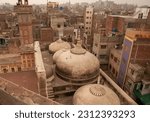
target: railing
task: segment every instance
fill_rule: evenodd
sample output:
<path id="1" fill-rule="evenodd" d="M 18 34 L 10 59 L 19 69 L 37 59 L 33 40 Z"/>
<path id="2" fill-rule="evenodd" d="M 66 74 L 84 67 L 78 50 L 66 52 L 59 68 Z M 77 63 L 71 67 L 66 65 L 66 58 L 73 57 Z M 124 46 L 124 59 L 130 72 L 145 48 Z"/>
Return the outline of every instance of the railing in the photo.
<path id="1" fill-rule="evenodd" d="M 122 97 L 123 97 L 124 100 L 127 101 L 128 104 L 131 105 L 137 105 L 137 103 L 128 95 L 115 83 L 116 82 L 112 80 L 104 71 L 100 69 L 100 73 L 108 82 L 120 95 Z"/>

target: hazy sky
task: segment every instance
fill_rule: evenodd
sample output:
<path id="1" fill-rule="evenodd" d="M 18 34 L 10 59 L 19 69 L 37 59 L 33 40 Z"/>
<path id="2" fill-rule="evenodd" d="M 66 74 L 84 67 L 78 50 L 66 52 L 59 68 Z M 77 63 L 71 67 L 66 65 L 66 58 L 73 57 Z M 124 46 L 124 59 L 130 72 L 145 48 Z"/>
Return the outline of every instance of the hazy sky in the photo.
<path id="1" fill-rule="evenodd" d="M 150 7 L 150 0 L 109 0 L 111 1 L 115 1 L 117 3 L 129 3 L 136 4 L 140 6 L 141 5 L 149 5 Z M 42 4 L 40 3 L 44 4 L 48 1 L 46 0 L 29 0 L 29 3 L 32 4 Z M 90 2 L 99 1 L 97 0 L 70 0 L 71 3 L 82 2 Z M 19 0 L 0 0 L 0 4 L 8 2 L 9 3 L 14 4 Z M 50 1 L 56 1 L 61 3 L 70 1 L 68 0 L 47 0 Z M 107 0 L 102 0 L 105 1 Z"/>

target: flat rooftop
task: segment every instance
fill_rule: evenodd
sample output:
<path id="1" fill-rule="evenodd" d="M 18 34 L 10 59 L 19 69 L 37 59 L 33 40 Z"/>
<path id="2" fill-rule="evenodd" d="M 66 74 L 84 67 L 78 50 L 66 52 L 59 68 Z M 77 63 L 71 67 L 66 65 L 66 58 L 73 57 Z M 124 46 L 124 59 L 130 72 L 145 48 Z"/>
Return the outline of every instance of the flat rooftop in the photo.
<path id="1" fill-rule="evenodd" d="M 38 81 L 35 71 L 27 71 L 25 72 L 18 72 L 10 73 L 0 74 L 0 78 L 1 77 L 10 81 L 20 86 L 28 89 L 34 92 L 38 93 Z"/>

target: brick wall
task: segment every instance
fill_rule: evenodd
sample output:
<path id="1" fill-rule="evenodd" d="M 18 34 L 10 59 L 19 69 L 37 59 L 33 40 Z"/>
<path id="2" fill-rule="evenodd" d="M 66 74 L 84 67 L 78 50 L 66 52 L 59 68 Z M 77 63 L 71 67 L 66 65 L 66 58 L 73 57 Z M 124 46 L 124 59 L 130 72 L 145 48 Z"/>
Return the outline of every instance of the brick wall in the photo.
<path id="1" fill-rule="evenodd" d="M 53 42 L 53 30 L 50 28 L 41 28 L 41 33 L 40 31 L 41 35 L 41 42 Z"/>

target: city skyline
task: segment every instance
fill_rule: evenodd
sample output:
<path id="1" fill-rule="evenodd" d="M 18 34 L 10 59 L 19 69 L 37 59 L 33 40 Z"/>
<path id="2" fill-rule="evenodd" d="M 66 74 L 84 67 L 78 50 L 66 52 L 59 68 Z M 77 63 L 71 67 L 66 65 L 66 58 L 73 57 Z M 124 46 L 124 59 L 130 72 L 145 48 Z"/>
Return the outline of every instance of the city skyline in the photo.
<path id="1" fill-rule="evenodd" d="M 109 1 L 114 1 L 116 3 L 120 3 L 118 4 L 122 3 L 133 4 L 140 6 L 145 5 L 150 5 L 150 1 L 146 0 L 141 0 L 143 1 L 139 0 L 131 0 L 133 1 L 129 0 L 111 0 Z M 29 4 L 44 4 L 48 1 L 56 2 L 63 3 L 69 2 L 69 0 L 46 0 L 42 1 L 38 0 L 39 1 L 35 0 L 29 0 Z M 70 0 L 71 4 L 83 2 L 87 2 L 90 3 L 98 1 L 99 0 Z M 17 4 L 15 3 L 19 0 L 12 0 L 14 1 L 10 0 L 0 0 L 0 4 L 8 3 L 13 4 Z M 105 1 L 107 0 L 103 0 L 101 1 Z"/>

